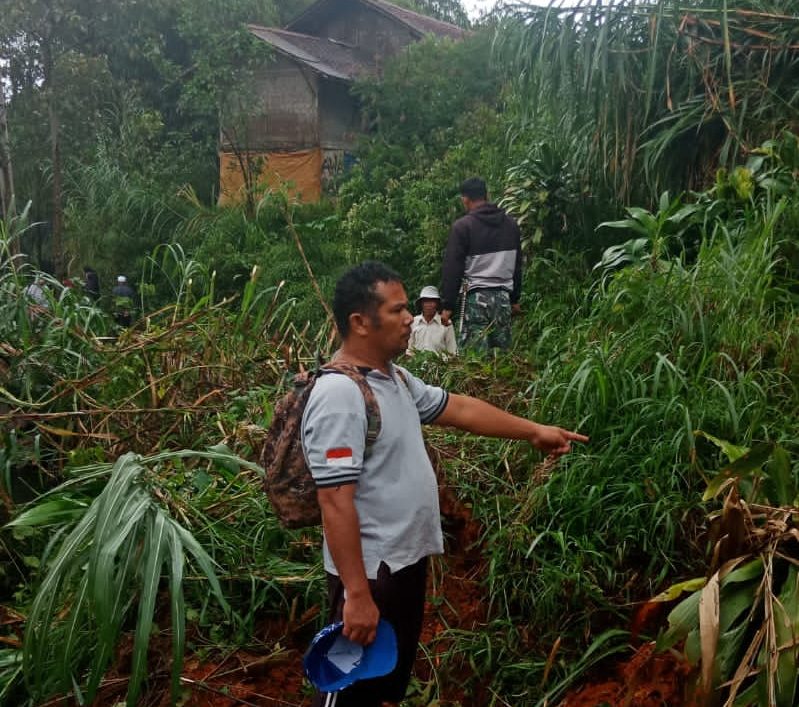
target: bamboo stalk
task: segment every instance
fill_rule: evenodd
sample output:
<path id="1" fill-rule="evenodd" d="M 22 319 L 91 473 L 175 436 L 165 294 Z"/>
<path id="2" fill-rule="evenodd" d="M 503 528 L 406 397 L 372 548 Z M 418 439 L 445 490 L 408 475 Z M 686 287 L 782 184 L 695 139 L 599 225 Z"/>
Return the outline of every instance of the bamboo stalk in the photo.
<path id="1" fill-rule="evenodd" d="M 291 207 L 287 201 L 284 212 L 288 229 L 294 239 L 296 245 L 300 254 L 309 277 L 318 299 L 323 308 L 330 323 L 335 326 L 335 318 L 330 307 L 325 299 L 306 254 L 299 235 L 293 223 L 293 219 Z"/>

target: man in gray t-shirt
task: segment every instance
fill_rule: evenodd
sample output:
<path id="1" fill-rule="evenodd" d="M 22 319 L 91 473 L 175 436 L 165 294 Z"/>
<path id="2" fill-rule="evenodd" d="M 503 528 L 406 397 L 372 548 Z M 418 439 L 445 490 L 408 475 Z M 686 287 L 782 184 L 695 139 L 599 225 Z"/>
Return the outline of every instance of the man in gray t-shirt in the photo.
<path id="1" fill-rule="evenodd" d="M 324 558 L 328 579 L 331 620 L 344 620 L 344 636 L 365 646 L 373 641 L 380 616 L 391 622 L 397 634 L 399 656 L 395 670 L 385 677 L 361 681 L 334 696 L 315 695 L 314 705 L 378 707 L 385 701 L 398 702 L 404 697 L 413 664 L 423 619 L 427 557 L 444 552 L 435 475 L 424 448 L 421 424 L 450 426 L 486 436 L 525 440 L 554 457 L 568 452 L 572 441 L 588 442 L 584 435 L 517 417 L 475 398 L 453 394 L 426 384 L 391 362 L 407 349 L 413 319 L 400 277 L 381 263 L 366 262 L 348 271 L 337 283 L 333 309 L 342 344 L 337 358 L 362 369 L 380 407 L 381 431 L 367 456 L 365 452 L 367 421 L 364 398 L 356 384 L 346 376 L 330 372 L 322 376 L 314 386 L 302 420 L 302 440 L 306 459 L 317 485 L 324 530 Z"/>
<path id="2" fill-rule="evenodd" d="M 362 556 L 367 579 L 376 579 L 382 561 L 393 573 L 428 556 L 443 553 L 443 543 L 439 513 L 436 477 L 425 449 L 420 423 L 433 421 L 446 407 L 448 396 L 444 389 L 428 386 L 405 370 L 400 375 L 392 363 L 387 374 L 375 368 L 365 373 L 380 408 L 381 431 L 369 455 L 364 459 L 367 419 L 363 394 L 349 377 L 331 372 L 322 376 L 313 388 L 303 419 L 303 440 L 307 454 L 307 461 L 319 489 L 334 488 L 343 484 L 356 484 L 354 500 L 359 522 Z M 326 572 L 337 574 L 335 562 L 325 541 L 324 558 Z"/>

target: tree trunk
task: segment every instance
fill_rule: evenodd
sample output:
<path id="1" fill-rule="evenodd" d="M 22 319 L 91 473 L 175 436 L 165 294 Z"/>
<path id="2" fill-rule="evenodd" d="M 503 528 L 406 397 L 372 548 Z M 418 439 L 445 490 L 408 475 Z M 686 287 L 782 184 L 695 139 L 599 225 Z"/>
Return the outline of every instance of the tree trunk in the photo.
<path id="1" fill-rule="evenodd" d="M 58 114 L 56 110 L 54 97 L 51 90 L 48 96 L 48 112 L 50 123 L 51 156 L 52 164 L 52 247 L 54 275 L 60 280 L 64 278 L 63 220 L 61 155 L 60 140 L 60 126 Z"/>
<path id="2" fill-rule="evenodd" d="M 239 143 L 235 129 L 231 132 L 224 127 L 221 116 L 219 120 L 221 134 L 220 145 L 223 149 L 225 140 L 226 140 L 237 161 L 243 177 L 245 193 L 245 212 L 248 218 L 253 218 L 256 212 L 255 189 L 260 172 L 256 174 L 252 157 L 249 148 L 249 140 L 245 138 L 245 145 L 242 149 Z M 221 160 L 220 162 L 220 192 L 221 188 Z"/>
<path id="3" fill-rule="evenodd" d="M 6 108 L 4 91 L 5 87 L 0 76 L 0 218 L 7 220 L 14 215 L 15 206 L 13 173 L 8 132 Z M 16 240 L 10 244 L 12 253 L 17 253 Z"/>
<path id="4" fill-rule="evenodd" d="M 44 81 L 50 130 L 52 182 L 51 248 L 53 264 L 53 273 L 59 280 L 65 277 L 64 267 L 63 226 L 63 185 L 61 159 L 60 134 L 60 122 L 57 108 L 53 60 L 49 41 L 45 39 L 42 47 L 43 57 Z"/>

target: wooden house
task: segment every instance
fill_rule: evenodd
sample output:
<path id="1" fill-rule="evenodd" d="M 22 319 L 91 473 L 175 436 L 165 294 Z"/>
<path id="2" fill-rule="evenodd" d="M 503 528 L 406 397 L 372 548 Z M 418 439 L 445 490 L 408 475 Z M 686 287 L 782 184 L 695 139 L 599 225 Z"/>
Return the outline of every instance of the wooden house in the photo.
<path id="1" fill-rule="evenodd" d="M 362 129 L 358 105 L 350 90 L 353 81 L 360 77 L 378 75 L 383 62 L 412 43 L 430 35 L 454 39 L 461 39 L 467 31 L 454 25 L 431 18 L 381 0 L 319 0 L 284 28 L 249 26 L 250 32 L 273 48 L 273 58 L 256 77 L 254 84 L 255 107 L 238 121 L 223 128 L 220 145 L 220 203 L 238 200 L 242 188 L 256 180 L 272 184 L 289 182 L 303 201 L 316 201 L 330 188 L 336 177 L 352 160 L 357 135 Z"/>

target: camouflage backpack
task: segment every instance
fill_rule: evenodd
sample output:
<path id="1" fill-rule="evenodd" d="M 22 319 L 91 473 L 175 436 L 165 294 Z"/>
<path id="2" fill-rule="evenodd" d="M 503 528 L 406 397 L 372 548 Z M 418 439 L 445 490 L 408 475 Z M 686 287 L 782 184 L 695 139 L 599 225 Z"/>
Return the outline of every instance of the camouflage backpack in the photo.
<path id="1" fill-rule="evenodd" d="M 373 392 L 366 380 L 366 375 L 353 364 L 331 362 L 314 371 L 301 373 L 295 376 L 293 390 L 289 391 L 276 405 L 274 415 L 262 448 L 260 461 L 265 470 L 264 486 L 274 510 L 282 525 L 288 528 L 301 528 L 321 524 L 321 512 L 317 501 L 316 486 L 304 457 L 301 439 L 301 421 L 311 392 L 319 376 L 334 373 L 346 375 L 357 384 L 364 397 L 368 424 L 365 445 L 365 456 L 369 454 L 381 429 L 380 410 Z"/>

